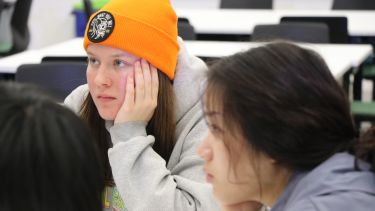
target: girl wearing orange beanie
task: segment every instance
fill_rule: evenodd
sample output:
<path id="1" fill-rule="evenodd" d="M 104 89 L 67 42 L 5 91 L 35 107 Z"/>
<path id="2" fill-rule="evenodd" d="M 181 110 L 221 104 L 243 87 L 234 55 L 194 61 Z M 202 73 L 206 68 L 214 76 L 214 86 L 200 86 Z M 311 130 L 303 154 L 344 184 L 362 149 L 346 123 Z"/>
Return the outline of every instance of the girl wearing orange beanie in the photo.
<path id="1" fill-rule="evenodd" d="M 188 54 L 177 34 L 177 17 L 168 0 L 113 0 L 91 16 L 86 29 L 84 44 L 88 57 L 87 78 L 88 84 L 79 87 L 66 98 L 65 104 L 75 110 L 88 124 L 101 152 L 102 163 L 106 170 L 107 187 L 105 193 L 105 210 L 217 210 L 218 208 L 211 194 L 211 186 L 206 183 L 202 167 L 203 161 L 196 153 L 196 149 L 207 133 L 207 127 L 202 118 L 202 113 L 199 97 L 200 76 L 207 68 L 201 60 Z"/>

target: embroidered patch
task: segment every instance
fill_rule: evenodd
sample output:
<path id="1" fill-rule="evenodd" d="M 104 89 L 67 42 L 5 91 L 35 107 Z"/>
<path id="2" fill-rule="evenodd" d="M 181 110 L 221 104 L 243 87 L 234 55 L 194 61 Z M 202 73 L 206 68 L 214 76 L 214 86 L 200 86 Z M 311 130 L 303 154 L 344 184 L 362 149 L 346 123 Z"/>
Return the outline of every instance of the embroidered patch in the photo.
<path id="1" fill-rule="evenodd" d="M 89 24 L 89 28 L 87 32 L 87 36 L 89 40 L 95 43 L 101 42 L 108 38 L 113 31 L 115 25 L 115 21 L 112 14 L 108 12 L 104 11 L 97 13 L 91 20 Z"/>

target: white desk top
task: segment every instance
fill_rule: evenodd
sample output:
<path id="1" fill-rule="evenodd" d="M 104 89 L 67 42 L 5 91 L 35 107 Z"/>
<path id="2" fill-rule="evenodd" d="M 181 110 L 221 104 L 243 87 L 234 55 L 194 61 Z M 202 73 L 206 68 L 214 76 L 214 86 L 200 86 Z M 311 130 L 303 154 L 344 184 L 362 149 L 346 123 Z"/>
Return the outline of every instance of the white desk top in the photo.
<path id="1" fill-rule="evenodd" d="M 353 67 L 357 67 L 363 63 L 368 57 L 372 55 L 372 46 L 367 44 L 300 44 L 301 46 L 315 50 L 317 52 L 324 58 L 334 77 L 338 78 L 342 77 L 344 73 Z M 187 48 L 192 54 L 197 55 L 203 57 L 218 57 L 227 56 L 233 54 L 237 52 L 246 50 L 250 48 L 256 47 L 264 43 L 248 42 L 228 42 L 198 41 L 192 42 L 187 42 Z"/>
<path id="2" fill-rule="evenodd" d="M 336 78 L 340 78 L 348 70 L 352 67 L 357 67 L 367 58 L 372 54 L 372 46 L 365 44 L 301 44 L 301 45 L 315 50 L 322 55 L 333 74 Z M 0 59 L 0 73 L 15 73 L 19 65 L 27 63 L 40 63 L 42 58 L 46 56 L 86 56 L 82 43 L 83 43 L 82 38 L 76 38 L 55 45 L 38 50 L 31 50 Z M 233 42 L 199 41 L 185 41 L 188 51 L 194 55 L 204 57 L 218 57 L 227 56 L 244 50 L 261 45 L 264 43 L 244 42 Z"/>
<path id="3" fill-rule="evenodd" d="M 178 9 L 176 11 L 179 17 L 186 17 L 194 27 L 197 33 L 208 34 L 251 34 L 255 25 L 260 24 L 276 24 L 280 22 L 280 18 L 284 16 L 346 16 L 348 19 L 348 31 L 351 36 L 375 36 L 375 11 L 333 10 L 270 10 L 248 9 Z"/>

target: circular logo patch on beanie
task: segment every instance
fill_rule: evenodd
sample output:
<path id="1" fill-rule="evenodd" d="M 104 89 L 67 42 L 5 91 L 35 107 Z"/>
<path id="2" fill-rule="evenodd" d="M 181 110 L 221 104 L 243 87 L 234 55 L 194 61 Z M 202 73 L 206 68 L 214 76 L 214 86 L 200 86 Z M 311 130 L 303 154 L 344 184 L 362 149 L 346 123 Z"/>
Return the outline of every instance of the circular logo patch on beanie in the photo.
<path id="1" fill-rule="evenodd" d="M 101 42 L 107 39 L 113 31 L 115 25 L 115 21 L 112 14 L 106 11 L 102 11 L 98 13 L 91 19 L 87 33 L 87 36 L 89 40 L 95 43 Z"/>

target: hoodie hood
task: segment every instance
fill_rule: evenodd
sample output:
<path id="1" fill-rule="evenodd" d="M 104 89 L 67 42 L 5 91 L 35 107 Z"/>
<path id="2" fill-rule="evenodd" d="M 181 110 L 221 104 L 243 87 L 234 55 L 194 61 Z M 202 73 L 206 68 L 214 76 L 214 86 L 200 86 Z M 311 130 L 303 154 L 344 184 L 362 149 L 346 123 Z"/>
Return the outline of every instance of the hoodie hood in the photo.
<path id="1" fill-rule="evenodd" d="M 189 53 L 182 39 L 178 36 L 178 43 L 180 47 L 176 69 L 175 77 L 173 85 L 175 93 L 176 99 L 176 117 L 177 123 L 195 104 L 199 103 L 201 90 L 203 87 L 205 79 L 205 75 L 207 71 L 207 67 L 205 63 L 199 58 Z"/>
<path id="2" fill-rule="evenodd" d="M 270 211 L 282 211 L 307 210 L 309 209 L 322 211 L 335 210 L 358 210 L 365 211 L 375 209 L 375 174 L 370 171 L 370 164 L 360 161 L 358 163 L 361 170 L 354 170 L 355 157 L 347 153 L 337 153 L 311 171 L 309 172 L 296 172 L 290 181 L 287 187 L 273 207 Z"/>

